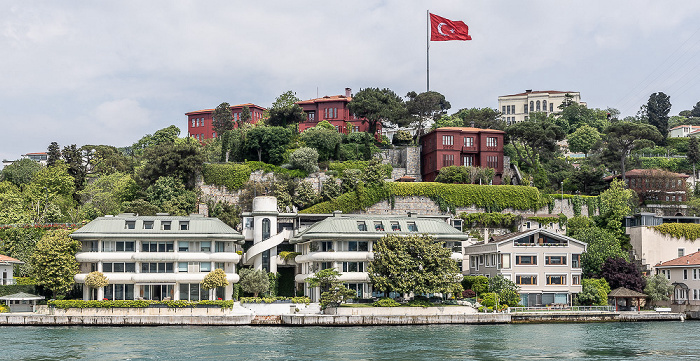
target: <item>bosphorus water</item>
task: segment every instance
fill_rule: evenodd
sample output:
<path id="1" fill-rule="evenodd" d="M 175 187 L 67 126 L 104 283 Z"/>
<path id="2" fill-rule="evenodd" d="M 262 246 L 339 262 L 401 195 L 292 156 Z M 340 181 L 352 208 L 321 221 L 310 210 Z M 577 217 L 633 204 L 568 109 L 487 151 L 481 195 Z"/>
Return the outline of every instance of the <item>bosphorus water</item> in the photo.
<path id="1" fill-rule="evenodd" d="M 0 327 L 0 338 L 3 344 L 0 350 L 0 359 L 7 360 L 187 360 L 191 359 L 204 360 L 628 360 L 700 360 L 700 321 L 682 322 L 651 322 L 617 323 L 471 325 L 396 326 L 358 327 L 256 327 L 246 326 L 212 327 Z"/>

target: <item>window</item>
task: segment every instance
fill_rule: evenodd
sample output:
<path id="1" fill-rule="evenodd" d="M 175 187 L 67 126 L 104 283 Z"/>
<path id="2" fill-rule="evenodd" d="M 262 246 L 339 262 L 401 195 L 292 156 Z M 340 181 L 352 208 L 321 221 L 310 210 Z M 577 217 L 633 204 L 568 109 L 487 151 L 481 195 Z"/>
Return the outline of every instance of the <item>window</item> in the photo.
<path id="1" fill-rule="evenodd" d="M 537 283 L 537 276 L 535 275 L 516 275 L 516 285 L 536 285 Z"/>
<path id="2" fill-rule="evenodd" d="M 125 229 L 135 229 L 135 221 L 126 221 L 125 225 Z"/>
<path id="3" fill-rule="evenodd" d="M 506 106 L 502 106 L 502 113 L 504 114 L 508 113 L 506 111 Z"/>
<path id="4" fill-rule="evenodd" d="M 580 254 L 572 254 L 572 259 L 571 264 L 572 268 L 580 268 Z"/>
<path id="5" fill-rule="evenodd" d="M 365 271 L 364 262 L 343 262 L 343 272 L 363 272 Z"/>
<path id="6" fill-rule="evenodd" d="M 545 111 L 546 113 L 547 109 L 547 101 L 545 100 L 543 100 L 543 111 Z"/>
<path id="7" fill-rule="evenodd" d="M 572 285 L 580 285 L 581 283 L 581 276 L 579 275 L 572 275 Z"/>
<path id="8" fill-rule="evenodd" d="M 200 247 L 200 251 L 203 252 L 211 252 L 211 241 L 202 241 Z"/>
<path id="9" fill-rule="evenodd" d="M 196 126 L 195 123 L 195 119 L 192 119 L 191 122 L 191 127 L 195 127 Z"/>
<path id="10" fill-rule="evenodd" d="M 331 241 L 324 241 L 320 242 L 320 251 L 325 252 L 332 252 L 333 250 L 333 242 Z"/>
<path id="11" fill-rule="evenodd" d="M 683 271 L 683 279 L 686 280 L 688 279 L 688 271 L 689 270 L 685 269 Z"/>
<path id="12" fill-rule="evenodd" d="M 161 229 L 164 230 L 171 230 L 171 222 L 169 221 L 161 221 Z"/>
<path id="13" fill-rule="evenodd" d="M 464 140 L 464 147 L 473 147 L 473 142 L 474 138 L 472 137 L 465 137 Z"/>
<path id="14" fill-rule="evenodd" d="M 189 222 L 187 221 L 181 221 L 179 222 L 180 230 L 188 230 L 189 228 Z"/>
<path id="15" fill-rule="evenodd" d="M 535 111 L 534 102 L 535 101 L 530 101 L 530 103 L 529 110 L 531 111 Z"/>
<path id="16" fill-rule="evenodd" d="M 528 107 L 527 102 L 524 106 L 524 113 L 527 114 L 528 112 Z"/>
<path id="17" fill-rule="evenodd" d="M 383 231 L 385 230 L 382 222 L 380 221 L 375 221 L 374 224 L 375 231 Z"/>
<path id="18" fill-rule="evenodd" d="M 153 229 L 153 221 L 144 221 L 143 224 L 143 228 L 146 229 Z"/>
<path id="19" fill-rule="evenodd" d="M 548 265 L 566 265 L 566 256 L 562 255 L 546 255 L 545 258 L 545 264 Z"/>
<path id="20" fill-rule="evenodd" d="M 535 255 L 516 255 L 516 265 L 537 265 L 537 256 Z"/>
<path id="21" fill-rule="evenodd" d="M 135 242 L 133 241 L 103 241 L 103 252 L 132 252 L 135 250 L 134 246 Z"/>
<path id="22" fill-rule="evenodd" d="M 104 298 L 107 298 L 109 300 L 134 300 L 134 284 L 112 284 L 104 287 Z"/>
<path id="23" fill-rule="evenodd" d="M 270 219 L 266 218 L 265 217 L 262 221 L 262 240 L 264 240 L 268 239 L 271 235 L 271 223 Z"/>
<path id="24" fill-rule="evenodd" d="M 357 227 L 359 231 L 367 231 L 367 227 L 365 221 L 358 221 L 357 223 Z"/>
<path id="25" fill-rule="evenodd" d="M 418 232 L 417 226 L 415 222 L 407 222 L 408 231 L 413 232 Z"/>
<path id="26" fill-rule="evenodd" d="M 463 156 L 463 166 L 473 166 L 474 164 L 474 160 L 473 156 Z"/>
<path id="27" fill-rule="evenodd" d="M 135 272 L 135 263 L 113 262 L 115 263 L 103 263 L 103 272 L 113 272 L 118 273 L 131 272 Z"/>
<path id="28" fill-rule="evenodd" d="M 553 103 L 550 102 L 549 105 L 549 111 L 550 113 L 553 112 Z"/>
<path id="29" fill-rule="evenodd" d="M 347 251 L 356 251 L 367 252 L 368 250 L 368 242 L 366 241 L 350 241 L 347 243 L 348 247 Z"/>
<path id="30" fill-rule="evenodd" d="M 391 227 L 392 231 L 401 231 L 401 229 L 400 224 L 396 221 L 392 221 L 391 223 Z"/>
<path id="31" fill-rule="evenodd" d="M 194 283 L 190 284 L 180 283 L 180 300 L 196 301 L 205 300 L 209 300 L 209 291 L 202 289 L 199 283 Z"/>
<path id="32" fill-rule="evenodd" d="M 549 285 L 566 285 L 566 275 L 547 275 L 546 278 L 546 284 Z"/>
<path id="33" fill-rule="evenodd" d="M 354 126 L 353 125 L 352 130 L 353 133 L 360 132 L 360 127 L 358 126 Z"/>
<path id="34" fill-rule="evenodd" d="M 487 167 L 492 168 L 498 168 L 498 156 L 488 156 L 487 159 Z"/>
<path id="35" fill-rule="evenodd" d="M 146 262 L 141 264 L 141 273 L 174 273 L 174 263 L 156 262 L 152 262 L 150 263 Z"/>
<path id="36" fill-rule="evenodd" d="M 217 241 L 216 243 L 215 241 L 215 252 L 225 252 L 225 242 L 221 241 Z"/>
<path id="37" fill-rule="evenodd" d="M 174 241 L 142 241 L 142 252 L 174 252 Z"/>
<path id="38" fill-rule="evenodd" d="M 512 256 L 508 253 L 503 253 L 505 254 L 500 254 L 499 264 L 499 268 L 506 269 L 510 269 L 511 267 L 511 263 L 510 265 L 511 260 L 510 256 Z"/>
<path id="39" fill-rule="evenodd" d="M 200 272 L 210 272 L 211 270 L 211 262 L 200 262 Z"/>
<path id="40" fill-rule="evenodd" d="M 497 147 L 498 143 L 498 138 L 494 137 L 487 137 L 487 142 L 486 142 L 487 147 Z"/>
<path id="41" fill-rule="evenodd" d="M 443 167 L 451 166 L 454 165 L 454 155 L 452 154 L 443 154 Z"/>
<path id="42" fill-rule="evenodd" d="M 179 262 L 178 265 L 178 272 L 188 272 L 188 263 L 186 262 Z"/>
<path id="43" fill-rule="evenodd" d="M 684 248 L 678 248 L 678 257 L 683 257 L 684 255 Z"/>
<path id="44" fill-rule="evenodd" d="M 540 111 L 540 101 L 538 101 L 540 100 L 536 101 L 536 110 L 539 111 Z"/>
<path id="45" fill-rule="evenodd" d="M 179 241 L 178 244 L 178 251 L 181 252 L 188 252 L 189 250 L 189 242 L 187 241 Z"/>
<path id="46" fill-rule="evenodd" d="M 441 143 L 446 146 L 452 146 L 454 143 L 454 136 L 450 135 L 443 135 L 442 138 L 443 142 Z"/>

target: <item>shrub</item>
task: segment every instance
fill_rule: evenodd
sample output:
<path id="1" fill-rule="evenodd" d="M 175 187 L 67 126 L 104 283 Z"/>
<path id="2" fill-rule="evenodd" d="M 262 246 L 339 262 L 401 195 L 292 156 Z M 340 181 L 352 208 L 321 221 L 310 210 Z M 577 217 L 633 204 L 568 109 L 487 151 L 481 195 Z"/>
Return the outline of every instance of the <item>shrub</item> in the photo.
<path id="1" fill-rule="evenodd" d="M 225 272 L 222 269 L 218 268 L 207 274 L 201 282 L 202 289 L 208 290 L 220 287 L 226 287 L 230 283 L 227 279 Z"/>
<path id="2" fill-rule="evenodd" d="M 96 289 L 104 287 L 109 285 L 109 281 L 102 272 L 95 271 L 88 274 L 85 279 L 85 285 L 91 288 Z"/>
<path id="3" fill-rule="evenodd" d="M 318 164 L 318 160 L 319 156 L 317 150 L 313 148 L 306 147 L 302 147 L 294 151 L 290 156 L 290 163 L 294 169 L 299 169 L 303 170 L 308 173 L 317 172 L 319 169 Z"/>
<path id="4" fill-rule="evenodd" d="M 422 307 L 424 308 L 434 306 L 432 305 L 434 304 L 429 301 L 424 299 L 416 299 L 409 301 L 407 304 L 407 306 L 412 307 Z"/>
<path id="5" fill-rule="evenodd" d="M 462 296 L 464 298 L 472 298 L 476 297 L 476 293 L 473 290 L 469 289 L 465 289 L 464 291 L 463 289 Z"/>
<path id="6" fill-rule="evenodd" d="M 490 293 L 485 293 L 481 295 L 481 300 L 480 302 L 483 306 L 488 307 L 495 307 L 497 303 L 497 294 L 493 292 L 488 292 Z"/>
<path id="7" fill-rule="evenodd" d="M 400 303 L 396 302 L 394 299 L 388 298 L 383 298 L 371 304 L 375 307 L 396 307 L 401 306 Z"/>
<path id="8" fill-rule="evenodd" d="M 249 180 L 252 170 L 247 164 L 233 164 L 227 163 L 225 164 L 205 164 L 202 171 L 203 180 L 205 184 L 210 184 L 220 186 L 224 186 L 230 190 L 235 190 L 239 189 Z"/>

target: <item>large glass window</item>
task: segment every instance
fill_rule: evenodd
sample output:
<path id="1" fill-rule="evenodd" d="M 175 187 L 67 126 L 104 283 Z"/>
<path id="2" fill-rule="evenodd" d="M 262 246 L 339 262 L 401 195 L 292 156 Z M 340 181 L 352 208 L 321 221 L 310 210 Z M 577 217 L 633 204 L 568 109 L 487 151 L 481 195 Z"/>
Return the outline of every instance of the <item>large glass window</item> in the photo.
<path id="1" fill-rule="evenodd" d="M 134 300 L 134 284 L 112 284 L 104 287 L 104 298 L 111 300 Z"/>
<path id="2" fill-rule="evenodd" d="M 211 241 L 202 241 L 200 245 L 200 251 L 203 252 L 211 252 Z"/>
<path id="3" fill-rule="evenodd" d="M 368 251 L 368 241 L 350 241 L 347 243 L 348 247 L 347 251 Z"/>
<path id="4" fill-rule="evenodd" d="M 113 262 L 107 262 L 103 264 L 103 272 L 113 272 L 118 273 L 131 272 L 135 272 L 135 263 Z"/>
<path id="5" fill-rule="evenodd" d="M 472 137 L 465 137 L 464 140 L 464 147 L 471 147 L 473 146 L 473 142 L 474 138 Z"/>
<path id="6" fill-rule="evenodd" d="M 179 295 L 180 300 L 198 301 L 203 300 L 209 300 L 209 292 L 201 288 L 199 283 L 194 283 L 192 284 L 180 284 Z"/>
<path id="7" fill-rule="evenodd" d="M 103 252 L 133 252 L 135 247 L 134 248 L 135 242 L 133 241 L 103 241 Z"/>
<path id="8" fill-rule="evenodd" d="M 516 275 L 516 285 L 536 285 L 537 283 L 537 276 L 535 275 Z"/>
<path id="9" fill-rule="evenodd" d="M 537 265 L 537 256 L 535 255 L 516 255 L 516 265 Z"/>
<path id="10" fill-rule="evenodd" d="M 572 254 L 572 262 L 571 264 L 572 268 L 581 268 L 580 265 L 580 254 Z"/>
<path id="11" fill-rule="evenodd" d="M 546 255 L 545 258 L 545 264 L 548 265 L 566 265 L 566 256 L 562 255 Z"/>
<path id="12" fill-rule="evenodd" d="M 365 271 L 364 262 L 343 262 L 343 272 L 363 272 Z"/>
<path id="13" fill-rule="evenodd" d="M 270 220 L 267 218 L 266 218 L 262 220 L 262 240 L 265 240 L 269 238 L 271 233 L 271 227 Z"/>
<path id="14" fill-rule="evenodd" d="M 178 241 L 178 251 L 181 252 L 188 252 L 189 250 L 189 242 L 187 241 Z"/>
<path id="15" fill-rule="evenodd" d="M 174 241 L 142 241 L 142 252 L 174 252 Z"/>
<path id="16" fill-rule="evenodd" d="M 141 263 L 141 273 L 174 273 L 174 264 L 170 262 L 169 263 L 161 262 L 153 262 L 149 263 Z"/>
<path id="17" fill-rule="evenodd" d="M 566 285 L 566 275 L 547 275 L 546 278 L 547 285 Z"/>

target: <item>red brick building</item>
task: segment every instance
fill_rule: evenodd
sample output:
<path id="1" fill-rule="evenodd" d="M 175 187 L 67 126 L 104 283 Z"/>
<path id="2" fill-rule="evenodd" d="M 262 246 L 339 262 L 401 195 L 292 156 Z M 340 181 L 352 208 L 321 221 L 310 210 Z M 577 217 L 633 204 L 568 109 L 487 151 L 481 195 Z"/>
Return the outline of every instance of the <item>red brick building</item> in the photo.
<path id="1" fill-rule="evenodd" d="M 307 129 L 315 126 L 320 122 L 325 120 L 332 124 L 341 133 L 347 134 L 350 132 L 364 132 L 369 130 L 369 123 L 362 123 L 362 118 L 357 118 L 349 110 L 347 106 L 352 99 L 351 88 L 345 88 L 345 95 L 326 96 L 319 98 L 302 101 L 295 103 L 301 106 L 306 114 L 306 120 L 299 124 L 298 132 L 302 132 Z M 377 124 L 377 134 L 381 134 L 381 124 Z"/>
<path id="2" fill-rule="evenodd" d="M 687 200 L 686 189 L 686 180 L 690 175 L 676 173 L 658 169 L 634 169 L 625 173 L 625 177 L 628 188 L 634 190 L 639 197 L 640 204 L 646 201 L 658 201 L 683 202 Z M 614 178 L 621 179 L 621 175 L 607 176 L 605 180 L 609 182 Z"/>
<path id="3" fill-rule="evenodd" d="M 464 127 L 444 127 L 432 131 L 424 135 L 420 139 L 421 148 L 422 176 L 423 181 L 434 181 L 440 169 L 447 166 L 470 166 L 494 168 L 496 172 L 492 183 L 497 185 L 501 184 L 503 171 L 503 148 L 504 132 L 499 130 Z"/>
<path id="4" fill-rule="evenodd" d="M 186 113 L 188 120 L 188 135 L 195 138 L 200 141 L 207 139 L 216 138 L 217 135 L 212 124 L 214 109 L 205 109 Z M 256 123 L 261 119 L 266 108 L 253 104 L 247 103 L 249 104 L 243 104 L 230 106 L 233 117 L 234 127 L 238 127 L 235 122 L 240 121 L 241 113 L 244 106 L 248 106 L 251 113 L 251 123 Z"/>

